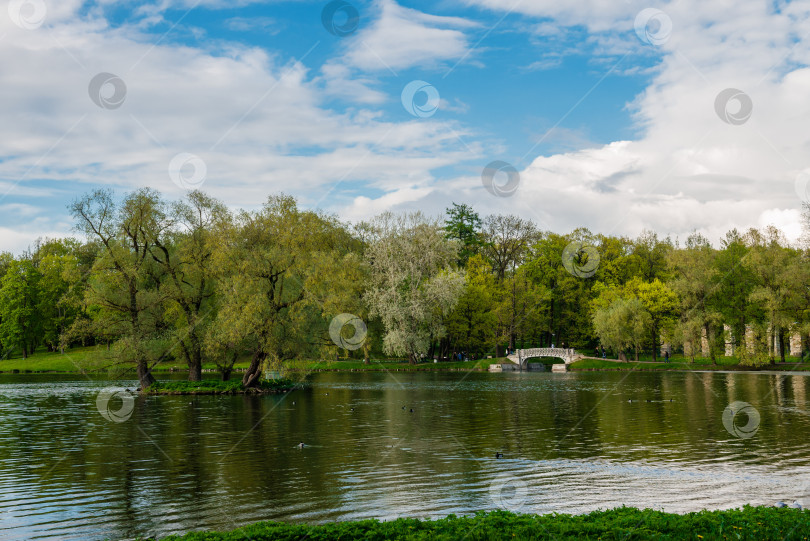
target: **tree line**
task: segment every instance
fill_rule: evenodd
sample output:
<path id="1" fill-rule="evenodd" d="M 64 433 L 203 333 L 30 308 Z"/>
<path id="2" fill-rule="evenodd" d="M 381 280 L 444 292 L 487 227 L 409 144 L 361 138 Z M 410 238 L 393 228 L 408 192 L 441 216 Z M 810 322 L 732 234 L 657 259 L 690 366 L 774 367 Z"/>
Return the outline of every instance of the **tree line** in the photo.
<path id="1" fill-rule="evenodd" d="M 663 342 L 692 356 L 703 350 L 711 357 L 724 354 L 727 342 L 749 343 L 735 351 L 745 363 L 764 363 L 785 355 L 790 336 L 800 332 L 806 350 L 810 327 L 810 269 L 807 251 L 790 245 L 775 227 L 728 232 L 717 247 L 697 232 L 682 243 L 646 230 L 637 238 L 596 234 L 582 228 L 565 235 L 538 229 L 532 221 L 515 215 L 480 215 L 467 204 L 453 204 L 442 219 L 418 213 L 387 213 L 353 225 L 326 213 L 302 208 L 288 195 L 271 195 L 258 211 L 234 211 L 201 191 L 192 191 L 179 201 L 167 201 L 159 192 L 143 188 L 119 198 L 105 189 L 86 194 L 69 205 L 81 238 L 45 239 L 18 256 L 0 253 L 0 352 L 27 356 L 42 346 L 53 352 L 81 345 L 107 345 L 119 366 L 135 371 L 142 387 L 153 383 L 152 367 L 168 359 L 182 360 L 188 367 L 190 380 L 200 380 L 203 363 L 213 363 L 227 380 L 238 358 L 251 359 L 242 383 L 254 386 L 263 371 L 293 359 L 387 356 L 419 360 L 503 355 L 508 348 L 559 346 L 591 351 L 601 346 L 618 356 L 648 354 L 655 358 Z M 362 324 L 344 325 L 346 313 Z"/>

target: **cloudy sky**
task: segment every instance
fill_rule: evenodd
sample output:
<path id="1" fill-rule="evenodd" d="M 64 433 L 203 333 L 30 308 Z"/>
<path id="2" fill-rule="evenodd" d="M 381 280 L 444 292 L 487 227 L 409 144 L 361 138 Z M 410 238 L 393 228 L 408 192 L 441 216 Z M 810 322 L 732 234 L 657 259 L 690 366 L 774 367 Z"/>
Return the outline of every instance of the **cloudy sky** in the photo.
<path id="1" fill-rule="evenodd" d="M 177 199 L 189 188 L 200 187 L 235 208 L 254 208 L 273 192 L 294 194 L 304 207 L 326 209 L 354 222 L 386 210 L 423 210 L 437 215 L 453 202 L 472 204 L 480 214 L 515 213 L 534 220 L 541 228 L 564 233 L 583 225 L 596 232 L 637 236 L 645 227 L 680 238 L 697 228 L 716 242 L 728 229 L 773 224 L 797 238 L 799 212 L 810 175 L 810 2 L 734 0 L 647 2 L 588 0 L 339 1 L 163 0 L 152 1 L 3 0 L 0 9 L 0 250 L 22 251 L 37 237 L 74 234 L 66 207 L 77 195 L 106 186 L 120 193 L 147 185 Z"/>

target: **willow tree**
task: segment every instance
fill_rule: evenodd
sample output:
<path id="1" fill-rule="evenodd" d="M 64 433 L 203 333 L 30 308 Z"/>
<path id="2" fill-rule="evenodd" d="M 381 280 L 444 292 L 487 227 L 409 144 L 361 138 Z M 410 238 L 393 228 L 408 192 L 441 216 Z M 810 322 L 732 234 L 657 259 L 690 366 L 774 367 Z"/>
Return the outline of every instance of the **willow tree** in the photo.
<path id="1" fill-rule="evenodd" d="M 635 353 L 635 360 L 639 361 L 639 355 L 646 337 L 647 330 L 651 323 L 651 316 L 642 303 L 638 298 L 616 298 L 607 305 L 594 310 L 592 318 L 594 330 L 602 345 L 616 351 L 621 360 L 626 360 L 625 351 L 632 347 Z"/>
<path id="2" fill-rule="evenodd" d="M 319 353 L 324 345 L 332 309 L 339 301 L 324 302 L 323 292 L 339 297 L 353 293 L 338 287 L 328 287 L 351 265 L 345 229 L 336 219 L 315 212 L 299 210 L 292 196 L 271 196 L 260 210 L 253 212 L 241 211 L 231 224 L 224 226 L 220 235 L 221 241 L 215 257 L 221 285 L 221 302 L 215 325 L 216 342 L 252 351 L 251 363 L 243 378 L 243 384 L 248 387 L 257 384 L 263 367 Z"/>
<path id="3" fill-rule="evenodd" d="M 161 290 L 167 299 L 165 317 L 174 329 L 173 347 L 188 364 L 190 381 L 200 381 L 206 332 L 213 318 L 215 287 L 216 283 L 213 260 L 213 254 L 219 240 L 216 232 L 228 219 L 228 211 L 224 204 L 196 190 L 187 194 L 185 200 L 173 204 L 168 217 L 169 227 L 157 229 L 151 240 L 151 255 L 162 271 Z"/>
<path id="4" fill-rule="evenodd" d="M 427 353 L 431 341 L 442 337 L 446 331 L 442 320 L 453 309 L 464 288 L 464 275 L 453 268 L 458 256 L 458 244 L 446 238 L 442 223 L 418 213 L 397 215 L 385 213 L 374 219 L 369 226 L 371 234 L 366 256 L 370 269 L 370 280 L 365 296 L 372 316 L 379 316 L 385 328 L 383 343 L 386 354 L 407 356 L 410 363 L 414 364 Z"/>
<path id="5" fill-rule="evenodd" d="M 114 328 L 118 338 L 120 362 L 134 364 L 142 390 L 155 382 L 150 363 L 160 361 L 163 353 L 150 347 L 160 342 L 159 329 L 162 318 L 162 298 L 158 290 L 159 270 L 151 256 L 152 241 L 165 222 L 164 208 L 159 194 L 151 189 L 141 189 L 126 196 L 120 204 L 116 204 L 110 191 L 98 190 L 75 201 L 70 208 L 80 230 L 91 240 L 97 241 L 101 247 L 92 269 L 87 288 L 88 304 L 98 306 L 97 315 L 105 329 Z"/>

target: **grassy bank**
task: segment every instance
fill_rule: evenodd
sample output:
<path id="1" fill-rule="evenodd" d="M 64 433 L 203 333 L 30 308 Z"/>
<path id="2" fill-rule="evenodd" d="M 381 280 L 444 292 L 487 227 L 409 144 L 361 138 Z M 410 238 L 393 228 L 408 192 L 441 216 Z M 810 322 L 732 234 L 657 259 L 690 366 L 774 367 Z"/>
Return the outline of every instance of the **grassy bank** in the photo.
<path id="1" fill-rule="evenodd" d="M 697 359 L 693 362 L 676 358 L 669 362 L 642 362 L 628 361 L 624 362 L 599 359 L 583 359 L 570 364 L 569 369 L 573 371 L 588 371 L 592 370 L 607 371 L 625 371 L 629 370 L 648 371 L 714 370 L 730 370 L 749 371 L 753 370 L 794 371 L 805 371 L 810 370 L 810 364 L 793 362 L 770 364 L 755 366 L 741 365 L 738 359 L 718 357 L 714 363 L 709 359 Z"/>
<path id="2" fill-rule="evenodd" d="M 165 539 L 192 541 L 235 540 L 320 540 L 343 539 L 384 540 L 391 539 L 414 540 L 532 540 L 536 539 L 631 540 L 653 539 L 658 540 L 760 540 L 764 539 L 797 540 L 810 538 L 810 513 L 788 508 L 746 507 L 742 509 L 678 514 L 631 508 L 621 508 L 582 515 L 539 515 L 517 514 L 501 511 L 458 517 L 452 515 L 436 520 L 401 519 L 385 522 L 371 520 L 314 525 L 297 525 L 274 522 L 262 522 L 228 532 L 204 532 L 171 537 Z"/>
<path id="3" fill-rule="evenodd" d="M 114 352 L 108 351 L 104 345 L 68 349 L 63 353 L 39 350 L 25 360 L 18 356 L 10 358 L 0 359 L 0 373 L 27 373 L 50 372 L 64 373 L 105 372 L 115 365 L 116 360 Z M 368 365 L 359 360 L 322 361 L 316 360 L 301 360 L 288 363 L 287 369 L 302 372 L 327 371 L 421 371 L 486 370 L 489 364 L 503 362 L 503 359 L 487 359 L 474 361 L 432 363 L 428 362 L 411 365 L 405 361 L 391 360 L 372 360 Z M 158 374 L 169 372 L 186 372 L 188 367 L 184 363 L 174 359 L 168 359 L 154 366 L 153 371 Z M 245 370 L 251 361 L 248 355 L 237 360 L 234 367 L 235 371 Z M 212 363 L 203 363 L 203 371 L 216 371 L 216 365 Z"/>
<path id="4" fill-rule="evenodd" d="M 268 381 L 260 381 L 256 387 L 245 388 L 239 379 L 227 381 L 213 380 L 208 379 L 199 382 L 185 381 L 158 381 L 144 390 L 145 394 L 182 395 L 213 394 L 266 394 L 287 392 L 301 385 L 301 384 L 289 379 L 283 379 Z"/>
<path id="5" fill-rule="evenodd" d="M 483 359 L 474 361 L 432 362 L 424 362 L 411 365 L 407 362 L 401 361 L 373 360 L 366 364 L 359 360 L 323 361 L 299 361 L 290 363 L 289 369 L 308 372 L 317 371 L 450 371 L 456 370 L 460 371 L 477 370 L 486 371 L 491 364 L 506 362 L 504 357 L 494 359 Z"/>

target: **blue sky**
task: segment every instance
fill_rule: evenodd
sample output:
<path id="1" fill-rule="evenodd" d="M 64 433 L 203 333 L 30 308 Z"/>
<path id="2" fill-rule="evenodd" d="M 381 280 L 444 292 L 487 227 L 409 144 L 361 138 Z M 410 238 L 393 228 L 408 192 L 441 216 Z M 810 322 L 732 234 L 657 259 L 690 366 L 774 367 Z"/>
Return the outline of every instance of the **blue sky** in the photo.
<path id="1" fill-rule="evenodd" d="M 21 251 L 37 237 L 71 234 L 67 203 L 97 186 L 121 192 L 148 185 L 178 199 L 190 187 L 199 187 L 235 207 L 255 207 L 269 194 L 283 191 L 295 195 L 304 207 L 320 207 L 355 222 L 386 210 L 422 210 L 437 215 L 453 201 L 471 203 L 482 215 L 509 211 L 534 220 L 542 228 L 565 232 L 582 225 L 599 232 L 637 236 L 645 227 L 678 237 L 699 229 L 715 241 L 730 227 L 780 226 L 791 239 L 798 236 L 798 212 L 807 189 L 810 107 L 802 97 L 809 91 L 807 6 L 791 2 L 635 3 L 470 0 L 437 2 L 346 1 L 359 15 L 359 25 L 344 37 L 331 34 L 321 21 L 329 2 L 281 1 L 162 0 L 155 2 L 12 0 L 0 25 L 0 49 L 6 69 L 0 82 L 7 93 L 0 126 L 0 250 Z M 487 192 L 480 175 L 485 166 L 496 159 L 511 164 L 521 175 L 515 193 Z M 403 107 L 401 92 L 413 81 L 424 81 L 439 98 L 437 108 L 417 117 Z M 754 112 L 736 125 L 716 109 L 716 98 L 725 88 L 737 88 L 750 98 Z M 733 113 L 742 102 L 732 100 L 724 105 Z M 413 98 L 422 107 L 425 93 Z"/>

